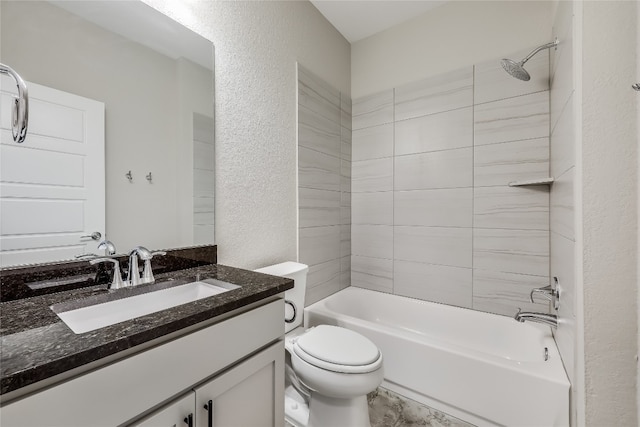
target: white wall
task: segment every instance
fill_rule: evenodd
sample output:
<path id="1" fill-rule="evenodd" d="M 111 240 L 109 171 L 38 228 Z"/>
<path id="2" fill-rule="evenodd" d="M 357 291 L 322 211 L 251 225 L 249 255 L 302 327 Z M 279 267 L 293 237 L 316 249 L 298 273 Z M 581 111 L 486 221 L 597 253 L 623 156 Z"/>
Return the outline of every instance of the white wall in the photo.
<path id="1" fill-rule="evenodd" d="M 461 68 L 469 64 L 478 63 L 528 47 L 548 43 L 551 37 L 551 2 L 543 1 L 451 1 L 414 19 L 378 34 L 354 43 L 352 47 L 352 99 L 395 87 L 449 71 Z"/>
<path id="2" fill-rule="evenodd" d="M 582 53 L 581 70 L 582 82 L 578 89 L 582 94 L 582 146 L 581 150 L 582 186 L 582 234 L 584 321 L 585 425 L 638 426 L 636 390 L 637 356 L 637 237 L 638 151 L 637 138 L 638 112 L 636 108 L 638 94 L 629 87 L 637 78 L 635 54 L 637 39 L 637 1 L 582 2 Z"/>
<path id="3" fill-rule="evenodd" d="M 297 258 L 296 153 L 296 123 L 297 99 L 296 60 L 343 93 L 350 94 L 350 45 L 308 1 L 229 2 L 178 2 L 170 0 L 144 0 L 149 4 L 213 41 L 216 48 L 216 208 L 216 238 L 220 263 L 249 268 Z"/>

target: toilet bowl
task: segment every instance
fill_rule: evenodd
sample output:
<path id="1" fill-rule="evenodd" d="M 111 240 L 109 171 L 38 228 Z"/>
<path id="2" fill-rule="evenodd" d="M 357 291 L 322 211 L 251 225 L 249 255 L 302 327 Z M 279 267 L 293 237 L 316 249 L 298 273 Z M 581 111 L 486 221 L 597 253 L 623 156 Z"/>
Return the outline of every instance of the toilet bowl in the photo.
<path id="1" fill-rule="evenodd" d="M 320 325 L 305 331 L 302 325 L 308 266 L 291 261 L 255 270 L 259 272 L 294 279 L 294 289 L 285 292 L 285 332 L 286 364 L 285 417 L 287 422 L 297 427 L 327 427 L 331 426 L 362 427 L 370 427 L 366 395 L 377 388 L 383 379 L 383 361 L 381 352 L 369 339 L 351 330 L 335 326 Z"/>

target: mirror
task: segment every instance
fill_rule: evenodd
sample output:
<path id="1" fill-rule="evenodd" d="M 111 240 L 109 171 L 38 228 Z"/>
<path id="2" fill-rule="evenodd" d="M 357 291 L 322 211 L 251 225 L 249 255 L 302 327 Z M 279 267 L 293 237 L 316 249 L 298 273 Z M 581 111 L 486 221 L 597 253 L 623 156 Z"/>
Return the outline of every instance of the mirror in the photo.
<path id="1" fill-rule="evenodd" d="M 140 1 L 4 1 L 0 3 L 0 61 L 14 68 L 27 83 L 30 97 L 29 128 L 24 144 L 14 144 L 10 134 L 10 96 L 15 87 L 9 80 L 2 80 L 0 166 L 0 262 L 2 266 L 73 259 L 83 253 L 104 254 L 96 246 L 105 238 L 114 243 L 119 254 L 141 245 L 153 250 L 214 243 L 214 97 L 214 59 L 212 43 Z"/>

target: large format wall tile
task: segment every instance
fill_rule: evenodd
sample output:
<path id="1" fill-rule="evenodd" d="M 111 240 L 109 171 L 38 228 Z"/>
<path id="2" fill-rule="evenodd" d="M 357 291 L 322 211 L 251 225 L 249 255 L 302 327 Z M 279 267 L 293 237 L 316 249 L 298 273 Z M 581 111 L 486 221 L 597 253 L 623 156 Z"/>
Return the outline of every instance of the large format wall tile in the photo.
<path id="1" fill-rule="evenodd" d="M 307 279 L 307 287 L 313 287 L 324 284 L 324 283 L 338 280 L 340 272 L 340 259 L 335 259 L 322 263 L 313 265 L 309 267 Z"/>
<path id="2" fill-rule="evenodd" d="M 340 258 L 346 257 L 350 257 L 351 253 L 351 223 L 340 226 Z"/>
<path id="3" fill-rule="evenodd" d="M 397 121 L 455 109 L 473 105 L 473 67 L 467 67 L 462 69 L 432 77 L 421 81 L 401 86 L 395 90 L 395 120 Z"/>
<path id="4" fill-rule="evenodd" d="M 551 245 L 551 258 L 550 265 L 551 279 L 558 278 L 558 285 L 561 292 L 559 314 L 564 318 L 574 318 L 577 314 L 576 306 L 575 279 L 575 256 L 576 246 L 575 242 L 552 231 L 550 235 Z"/>
<path id="5" fill-rule="evenodd" d="M 548 137 L 549 133 L 549 91 L 545 91 L 474 106 L 474 142 L 475 146 L 511 141 Z"/>
<path id="6" fill-rule="evenodd" d="M 340 204 L 341 196 L 340 192 L 334 191 L 320 190 L 300 187 L 299 190 L 299 227 L 309 227 L 326 226 L 339 224 L 340 220 Z"/>
<path id="7" fill-rule="evenodd" d="M 351 193 L 352 189 L 351 187 L 352 175 L 352 163 L 347 161 L 342 160 L 341 163 L 340 187 L 342 193 Z M 350 205 L 344 205 L 349 207 Z"/>
<path id="8" fill-rule="evenodd" d="M 336 259 L 340 253 L 340 225 L 317 227 L 299 228 L 299 258 L 300 262 L 310 265 L 318 264 Z"/>
<path id="9" fill-rule="evenodd" d="M 335 157 L 340 157 L 341 145 L 341 136 L 340 123 L 326 118 L 302 106 L 298 107 L 298 142 L 299 146 L 305 147 L 316 150 Z"/>
<path id="10" fill-rule="evenodd" d="M 338 97 L 333 103 L 319 93 L 318 94 L 317 87 L 307 85 L 301 82 L 298 89 L 298 99 L 299 105 L 337 124 L 340 124 L 341 115 L 341 111 Z"/>
<path id="11" fill-rule="evenodd" d="M 563 110 L 560 114 L 557 123 L 551 134 L 550 143 L 551 147 L 550 160 L 550 166 L 551 176 L 558 177 L 575 165 L 575 132 L 573 124 L 574 105 L 575 99 L 572 93 Z"/>
<path id="12" fill-rule="evenodd" d="M 298 162 L 299 187 L 321 189 L 325 190 L 340 191 L 340 159 L 323 153 L 300 146 L 298 154 L 299 161 Z"/>
<path id="13" fill-rule="evenodd" d="M 473 111 L 472 106 L 456 110 L 395 122 L 395 155 L 411 154 L 458 148 L 469 147 L 473 145 Z"/>
<path id="14" fill-rule="evenodd" d="M 393 123 L 385 124 L 353 131 L 352 138 L 352 160 L 357 161 L 388 157 L 393 156 L 394 132 L 394 127 Z"/>
<path id="15" fill-rule="evenodd" d="M 509 182 L 549 177 L 549 53 L 535 56 L 527 65 L 533 81 L 522 83 L 501 70 L 499 59 L 467 68 L 427 79 L 357 100 L 353 105 L 352 175 L 351 236 L 350 247 L 351 283 L 356 286 L 512 316 L 519 307 L 545 312 L 548 306 L 526 302 L 532 287 L 544 286 L 549 280 L 549 187 L 509 188 Z M 509 55 L 516 59 L 526 56 L 530 49 Z M 341 211 L 342 221 L 346 220 L 345 211 Z M 346 188 L 343 172 L 342 192 Z M 350 208 L 341 202 L 342 210 Z"/>
<path id="16" fill-rule="evenodd" d="M 574 91 L 575 85 L 573 78 L 573 69 L 572 65 L 573 59 L 573 39 L 570 37 L 561 39 L 558 51 L 552 52 L 554 59 L 555 71 L 552 76 L 550 81 L 551 91 L 550 102 L 551 114 L 550 112 L 551 130 L 555 127 L 559 116 L 569 98 Z"/>
<path id="17" fill-rule="evenodd" d="M 547 90 L 549 89 L 549 51 L 545 50 L 537 54 L 525 64 L 525 68 L 531 76 L 531 80 L 526 82 L 515 78 L 508 74 L 503 68 L 500 60 L 496 59 L 475 65 L 474 82 L 474 103 L 479 104 Z M 505 57 L 518 62 L 528 55 L 535 47 L 504 55 Z"/>
<path id="18" fill-rule="evenodd" d="M 471 227 L 473 216 L 473 188 L 459 188 L 453 189 L 418 190 L 408 191 L 395 191 L 393 205 L 393 219 L 395 225 L 441 226 L 450 227 Z"/>
<path id="19" fill-rule="evenodd" d="M 418 263 L 395 260 L 393 273 L 394 293 L 405 296 L 463 307 L 472 308 L 472 270 L 468 268 L 462 268 Z"/>
<path id="20" fill-rule="evenodd" d="M 426 189 L 472 187 L 473 148 L 464 148 L 463 149 L 449 150 L 395 157 L 395 166 L 394 185 L 396 190 L 407 190 Z"/>
<path id="21" fill-rule="evenodd" d="M 299 66 L 298 79 L 298 195 L 299 233 L 298 260 L 309 265 L 309 271 L 306 304 L 310 304 L 350 285 L 351 227 L 351 105 L 350 99 L 304 68 Z"/>
<path id="22" fill-rule="evenodd" d="M 571 240 L 575 240 L 574 223 L 574 199 L 573 195 L 574 175 L 575 168 L 571 168 L 561 176 L 556 178 L 552 188 L 550 201 L 551 205 L 551 209 L 550 222 L 551 230 Z"/>
<path id="23" fill-rule="evenodd" d="M 492 271 L 483 270 L 475 268 L 473 272 L 473 309 L 510 316 L 515 315 L 518 307 L 524 311 L 547 312 L 549 303 L 542 299 L 537 299 L 535 303 L 530 303 L 529 296 L 532 289 L 547 286 L 549 282 L 549 276 L 535 276 Z"/>
<path id="24" fill-rule="evenodd" d="M 352 285 L 363 288 L 390 293 L 393 292 L 393 261 L 390 259 L 384 259 L 356 256 L 352 256 L 351 260 L 352 272 Z"/>
<path id="25" fill-rule="evenodd" d="M 547 276 L 549 272 L 549 232 L 537 230 L 521 230 L 487 229 L 473 228 L 473 268 L 495 271 L 543 276 Z"/>
<path id="26" fill-rule="evenodd" d="M 350 98 L 344 94 L 341 94 L 340 100 L 341 112 L 341 125 L 351 131 L 352 129 L 352 102 Z"/>
<path id="27" fill-rule="evenodd" d="M 570 382 L 575 385 L 576 376 L 575 349 L 577 345 L 575 262 L 575 242 L 558 233 L 573 235 L 573 190 L 567 187 L 568 171 L 572 170 L 575 163 L 574 107 L 576 102 L 575 95 L 574 66 L 573 61 L 574 1 L 558 2 L 553 28 L 553 36 L 560 40 L 557 50 L 551 52 L 551 97 L 550 101 L 551 131 L 551 154 L 550 165 L 551 175 L 560 181 L 551 186 L 551 234 L 550 271 L 552 282 L 554 277 L 559 278 L 557 287 L 560 291 L 560 305 L 557 314 L 560 320 L 554 335 Z M 570 423 L 577 426 L 576 393 L 572 386 Z"/>
<path id="28" fill-rule="evenodd" d="M 352 161 L 352 131 L 342 125 L 341 130 L 341 160 Z"/>
<path id="29" fill-rule="evenodd" d="M 553 78 L 558 68 L 558 64 L 557 57 L 562 54 L 567 44 L 572 43 L 573 32 L 573 26 L 574 2 L 559 2 L 557 7 L 552 29 L 552 39 L 558 38 L 559 44 L 555 49 L 550 50 L 550 77 Z"/>
<path id="30" fill-rule="evenodd" d="M 394 94 L 393 90 L 388 90 L 383 92 L 371 95 L 354 100 L 352 106 L 352 129 L 355 130 L 364 128 L 393 122 L 393 104 Z"/>
<path id="31" fill-rule="evenodd" d="M 503 186 L 514 181 L 548 177 L 549 171 L 549 138 L 536 139 L 480 146 L 474 147 L 474 186 Z"/>
<path id="32" fill-rule="evenodd" d="M 393 227 L 386 225 L 368 225 L 352 224 L 352 255 L 357 256 L 363 256 L 377 258 L 393 259 Z"/>
<path id="33" fill-rule="evenodd" d="M 393 208 L 394 204 L 393 197 L 393 192 L 387 192 L 355 193 L 352 196 L 352 224 L 368 224 L 393 225 L 393 217 L 394 213 Z"/>
<path id="34" fill-rule="evenodd" d="M 474 212 L 473 227 L 485 228 L 524 229 L 549 230 L 549 186 L 521 187 L 509 187 L 505 186 L 489 187 L 478 187 L 474 189 Z"/>
<path id="35" fill-rule="evenodd" d="M 351 256 L 347 255 L 340 258 L 340 283 L 342 287 L 347 287 L 351 285 Z M 350 254 L 350 248 L 349 251 Z"/>
<path id="36" fill-rule="evenodd" d="M 305 298 L 305 306 L 307 306 L 323 299 L 343 289 L 348 286 L 342 285 L 339 278 L 338 278 L 314 287 L 307 288 Z"/>
<path id="37" fill-rule="evenodd" d="M 384 158 L 380 159 L 352 162 L 352 192 L 364 192 L 387 191 L 393 190 L 393 158 Z"/>
<path id="38" fill-rule="evenodd" d="M 394 226 L 393 253 L 395 260 L 400 260 L 443 265 L 472 268 L 472 228 L 431 227 L 409 226 Z"/>
<path id="39" fill-rule="evenodd" d="M 338 107 L 339 108 L 341 104 L 341 95 L 339 91 L 331 86 L 323 80 L 307 69 L 298 64 L 298 74 L 299 88 L 305 88 L 305 90 L 312 92 L 314 97 L 322 98 L 329 103 Z"/>

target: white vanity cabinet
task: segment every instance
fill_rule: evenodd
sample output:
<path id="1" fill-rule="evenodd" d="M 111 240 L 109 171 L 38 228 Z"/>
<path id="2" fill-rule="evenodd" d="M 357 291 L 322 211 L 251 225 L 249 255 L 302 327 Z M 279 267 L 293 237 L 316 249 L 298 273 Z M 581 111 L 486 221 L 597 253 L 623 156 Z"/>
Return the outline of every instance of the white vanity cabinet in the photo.
<path id="1" fill-rule="evenodd" d="M 282 343 L 278 343 L 195 389 L 196 407 L 196 427 L 220 427 L 241 426 L 264 427 L 280 427 L 284 419 L 284 395 L 279 391 L 284 389 L 284 348 Z"/>
<path id="2" fill-rule="evenodd" d="M 192 391 L 157 410 L 138 422 L 131 424 L 137 427 L 228 427 L 236 426 L 257 427 L 280 427 L 284 419 L 284 405 L 282 391 L 284 387 L 284 349 L 281 341 L 198 386 Z"/>
<path id="3" fill-rule="evenodd" d="M 141 427 L 179 427 L 177 426 L 193 427 L 195 418 L 195 392 L 191 392 L 158 410 L 141 422 L 132 424 L 132 426 Z"/>
<path id="4" fill-rule="evenodd" d="M 126 425 L 188 427 L 183 419 L 193 412 L 193 426 L 208 426 L 207 412 L 203 402 L 213 401 L 213 425 L 217 427 L 230 426 L 281 426 L 284 422 L 284 351 L 283 300 L 275 297 L 252 309 L 240 309 L 234 316 L 218 321 L 203 322 L 200 328 L 189 333 L 170 337 L 152 347 L 64 380 L 3 405 L 0 409 L 0 422 L 2 427 L 41 426 L 117 426 Z"/>

